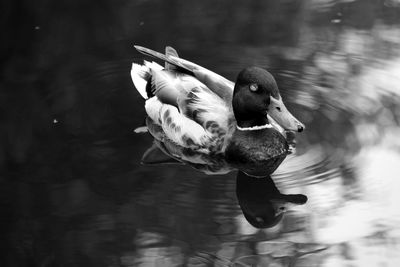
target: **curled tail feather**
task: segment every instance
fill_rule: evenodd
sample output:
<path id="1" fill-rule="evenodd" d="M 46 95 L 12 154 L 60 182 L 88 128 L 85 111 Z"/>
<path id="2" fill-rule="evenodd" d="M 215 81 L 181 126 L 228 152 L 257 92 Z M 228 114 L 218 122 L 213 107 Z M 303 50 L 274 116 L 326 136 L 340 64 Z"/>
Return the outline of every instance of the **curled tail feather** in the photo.
<path id="1" fill-rule="evenodd" d="M 131 77 L 136 89 L 141 95 L 144 99 L 147 99 L 153 96 L 153 94 L 151 91 L 151 85 L 149 82 L 151 79 L 152 75 L 152 71 L 159 71 L 164 69 L 162 66 L 154 62 L 144 61 L 144 64 L 142 65 L 134 63 L 132 64 L 131 73 Z"/>
<path id="2" fill-rule="evenodd" d="M 147 84 L 150 77 L 151 77 L 150 68 L 147 66 L 134 63 L 132 65 L 131 73 L 131 77 L 135 87 L 140 94 L 144 99 L 148 99 L 148 95 L 146 89 Z"/>

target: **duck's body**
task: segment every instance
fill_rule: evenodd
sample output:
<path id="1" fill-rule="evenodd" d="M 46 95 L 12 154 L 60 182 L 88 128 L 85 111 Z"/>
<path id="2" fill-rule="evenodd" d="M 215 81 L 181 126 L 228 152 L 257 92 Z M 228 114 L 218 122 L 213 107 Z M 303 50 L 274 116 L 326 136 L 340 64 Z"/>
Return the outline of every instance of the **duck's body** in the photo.
<path id="1" fill-rule="evenodd" d="M 167 61 L 165 68 L 153 62 L 147 62 L 143 65 L 133 64 L 131 74 L 135 86 L 142 96 L 147 99 L 145 106 L 146 111 L 150 119 L 147 124 L 152 135 L 160 142 L 167 140 L 194 153 L 201 153 L 207 155 L 222 155 L 229 163 L 251 175 L 262 176 L 275 170 L 287 155 L 288 151 L 288 145 L 285 138 L 278 129 L 270 124 L 271 118 L 267 117 L 267 113 L 284 114 L 282 118 L 278 116 L 278 123 L 282 122 L 285 129 L 301 131 L 304 126 L 293 117 L 286 109 L 281 100 L 276 83 L 271 74 L 262 69 L 254 67 L 245 69 L 239 74 L 236 84 L 231 82 L 215 73 L 186 60 L 180 59 L 174 49 L 167 47 L 165 55 L 156 52 L 143 47 L 135 47 L 141 52 Z"/>

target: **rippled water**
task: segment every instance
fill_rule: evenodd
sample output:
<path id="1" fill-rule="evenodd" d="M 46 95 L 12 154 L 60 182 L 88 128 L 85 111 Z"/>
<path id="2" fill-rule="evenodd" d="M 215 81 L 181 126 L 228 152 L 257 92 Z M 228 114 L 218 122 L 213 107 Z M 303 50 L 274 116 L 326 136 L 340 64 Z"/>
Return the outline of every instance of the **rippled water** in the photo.
<path id="1" fill-rule="evenodd" d="M 3 259 L 1 266 L 354 266 L 400 266 L 400 214 L 400 175 L 400 2 L 396 0 L 374 1 L 230 1 L 101 1 L 73 3 L 67 1 L 9 2 L 2 10 L 3 43 L 0 101 L 1 226 Z M 260 65 L 274 73 L 288 109 L 307 125 L 306 131 L 296 136 L 296 151 L 285 160 L 272 177 L 281 192 L 308 195 L 308 204 L 289 209 L 280 223 L 272 228 L 258 229 L 251 226 L 244 217 L 237 199 L 235 174 L 208 176 L 187 166 L 168 165 L 140 166 L 141 156 L 152 143 L 151 136 L 132 132 L 144 119 L 143 100 L 135 90 L 129 76 L 131 61 L 140 62 L 142 57 L 133 48 L 135 43 L 161 51 L 166 44 L 174 46 L 182 56 L 234 80 L 236 74 L 247 65 Z"/>

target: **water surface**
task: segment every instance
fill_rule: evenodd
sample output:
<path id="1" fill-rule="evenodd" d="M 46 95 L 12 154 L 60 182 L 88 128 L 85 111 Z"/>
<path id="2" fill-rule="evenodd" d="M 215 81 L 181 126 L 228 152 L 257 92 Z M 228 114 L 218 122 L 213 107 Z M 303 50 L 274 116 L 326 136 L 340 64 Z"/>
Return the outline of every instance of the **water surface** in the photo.
<path id="1" fill-rule="evenodd" d="M 78 3 L 42 1 L 12 1 L 2 7 L 2 28 L 3 32 L 0 107 L 1 222 L 3 266 L 252 266 L 399 266 L 400 210 L 399 179 L 400 167 L 400 4 L 397 0 L 375 1 L 206 1 L 82 1 Z M 262 230 L 252 227 L 243 216 L 237 201 L 235 174 L 207 176 L 187 166 L 142 166 L 139 159 L 152 142 L 151 136 L 134 134 L 133 129 L 143 124 L 145 114 L 141 97 L 135 90 L 129 76 L 131 61 L 140 62 L 142 58 L 133 48 L 134 43 L 162 51 L 165 45 L 173 45 L 182 56 L 234 80 L 237 73 L 245 66 L 259 65 L 274 73 L 288 109 L 307 125 L 306 131 L 296 136 L 296 152 L 288 157 L 272 177 L 283 193 L 301 193 L 308 196 L 308 203 L 290 210 L 278 226 Z"/>

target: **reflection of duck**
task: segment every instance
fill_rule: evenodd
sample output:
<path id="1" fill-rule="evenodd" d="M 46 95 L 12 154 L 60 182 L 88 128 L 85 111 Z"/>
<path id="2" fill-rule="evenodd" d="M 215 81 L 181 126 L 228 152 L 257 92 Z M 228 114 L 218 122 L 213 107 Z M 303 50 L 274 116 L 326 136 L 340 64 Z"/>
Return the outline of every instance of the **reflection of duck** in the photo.
<path id="1" fill-rule="evenodd" d="M 307 196 L 300 194 L 292 194 L 286 195 L 280 193 L 270 176 L 263 177 L 262 179 L 255 179 L 246 175 L 242 172 L 240 170 L 237 175 L 237 184 L 236 191 L 239 204 L 247 221 L 256 228 L 265 228 L 272 227 L 278 223 L 279 223 L 282 218 L 285 211 L 292 205 L 299 205 L 307 202 Z"/>
<path id="2" fill-rule="evenodd" d="M 272 227 L 278 223 L 283 218 L 283 214 L 293 205 L 299 205 L 307 202 L 307 196 L 300 194 L 281 194 L 270 176 L 266 174 L 263 178 L 256 178 L 249 176 L 240 170 L 237 175 L 237 181 L 236 192 L 239 204 L 245 217 L 250 224 L 257 228 L 265 228 Z M 208 174 L 223 174 L 233 170 L 233 169 L 225 160 L 223 156 L 213 155 L 209 155 L 202 153 L 198 153 L 179 146 L 168 140 L 161 142 L 155 138 L 154 144 L 151 148 L 147 150 L 143 158 L 144 164 L 177 163 L 183 163 Z"/>
<path id="3" fill-rule="evenodd" d="M 145 62 L 144 65 L 133 64 L 131 74 L 135 86 L 142 96 L 147 99 L 145 108 L 148 115 L 147 126 L 154 137 L 161 142 L 168 140 L 192 153 L 201 153 L 207 155 L 222 155 L 233 166 L 253 176 L 261 176 L 273 172 L 288 154 L 288 145 L 283 135 L 271 124 L 272 118 L 286 130 L 303 131 L 304 125 L 291 115 L 283 103 L 276 83 L 272 75 L 264 69 L 253 67 L 247 68 L 240 72 L 235 85 L 217 74 L 186 60 L 180 59 L 174 49 L 167 47 L 166 55 L 141 47 L 136 46 L 138 50 L 143 53 L 166 61 L 165 68 L 153 62 Z M 150 129 L 159 127 L 154 132 Z"/>

